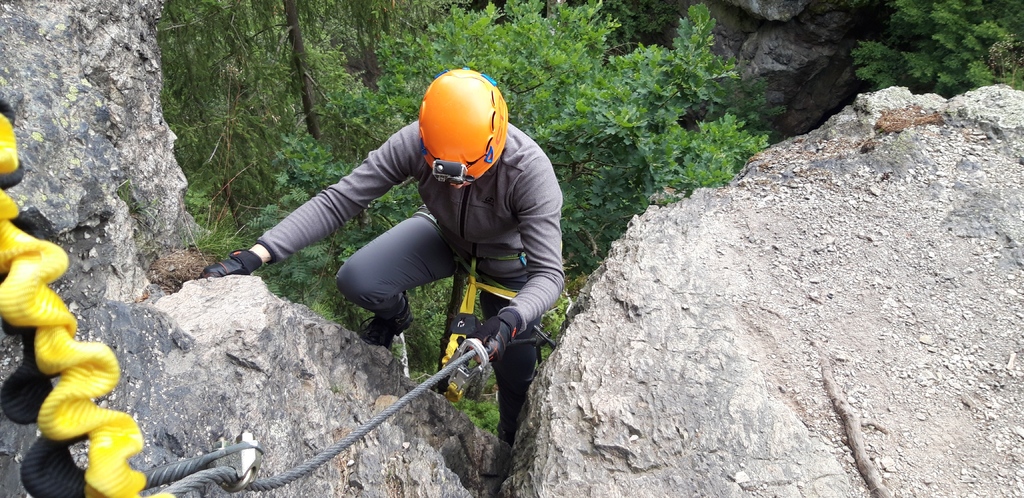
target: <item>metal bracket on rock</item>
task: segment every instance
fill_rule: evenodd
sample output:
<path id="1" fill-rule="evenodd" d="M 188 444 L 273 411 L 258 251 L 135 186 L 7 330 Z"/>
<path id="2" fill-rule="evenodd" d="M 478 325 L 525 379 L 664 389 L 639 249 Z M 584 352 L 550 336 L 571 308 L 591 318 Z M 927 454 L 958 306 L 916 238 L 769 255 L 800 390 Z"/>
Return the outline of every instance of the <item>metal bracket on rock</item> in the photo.
<path id="1" fill-rule="evenodd" d="M 231 467 L 235 470 L 238 481 L 232 484 L 221 484 L 222 488 L 229 492 L 241 491 L 254 481 L 262 461 L 263 450 L 250 432 L 245 431 L 235 439 L 235 443 L 249 443 L 252 447 L 225 456 L 214 461 L 209 465 L 213 467 L 226 466 Z M 228 447 L 227 442 L 221 439 L 219 449 L 224 449 Z"/>

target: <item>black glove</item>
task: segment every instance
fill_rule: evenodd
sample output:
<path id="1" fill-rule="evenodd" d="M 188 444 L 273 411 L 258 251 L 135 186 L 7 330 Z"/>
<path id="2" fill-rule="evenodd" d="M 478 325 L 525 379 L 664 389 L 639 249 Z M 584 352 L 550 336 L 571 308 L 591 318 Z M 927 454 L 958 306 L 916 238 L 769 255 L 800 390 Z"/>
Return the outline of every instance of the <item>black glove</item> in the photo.
<path id="1" fill-rule="evenodd" d="M 210 265 L 204 268 L 200 276 L 201 278 L 218 277 L 222 277 L 228 275 L 249 275 L 263 264 L 261 257 L 249 250 L 236 250 L 231 253 L 228 259 L 221 262 Z"/>
<path id="2" fill-rule="evenodd" d="M 469 335 L 470 338 L 475 338 L 481 341 L 487 350 L 491 361 L 500 361 L 507 347 L 516 336 L 522 326 L 523 321 L 521 315 L 513 308 L 506 308 L 494 316 L 488 319 L 478 326 L 476 330 Z"/>

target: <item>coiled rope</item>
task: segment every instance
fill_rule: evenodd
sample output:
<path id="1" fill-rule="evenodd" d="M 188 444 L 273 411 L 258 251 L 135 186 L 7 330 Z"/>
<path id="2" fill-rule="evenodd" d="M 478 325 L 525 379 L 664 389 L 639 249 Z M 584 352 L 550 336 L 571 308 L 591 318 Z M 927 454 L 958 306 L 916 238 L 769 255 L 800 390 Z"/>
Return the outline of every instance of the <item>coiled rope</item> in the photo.
<path id="1" fill-rule="evenodd" d="M 137 497 L 145 481 L 144 475 L 131 469 L 126 460 L 142 450 L 143 438 L 137 424 L 128 414 L 99 407 L 91 400 L 111 392 L 119 380 L 120 370 L 114 353 L 105 344 L 74 341 L 77 323 L 61 299 L 47 286 L 67 270 L 68 257 L 60 247 L 27 234 L 18 225 L 18 207 L 6 193 L 0 193 L 0 274 L 5 275 L 0 288 L 0 312 L 7 332 L 20 334 L 23 339 L 26 363 L 34 358 L 35 366 L 22 365 L 11 382 L 4 383 L 2 405 L 5 413 L 14 414 L 11 419 L 23 423 L 36 422 L 42 434 L 26 456 L 22 466 L 22 482 L 28 492 L 37 497 L 84 495 L 88 497 Z M 0 102 L 0 173 L 5 190 L 21 180 L 13 123 L 14 115 L 7 103 Z M 89 467 L 82 473 L 71 458 L 69 446 L 86 439 L 89 443 Z M 49 379 L 58 376 L 58 383 L 50 391 Z M 30 343 L 34 343 L 34 355 L 29 354 Z"/>

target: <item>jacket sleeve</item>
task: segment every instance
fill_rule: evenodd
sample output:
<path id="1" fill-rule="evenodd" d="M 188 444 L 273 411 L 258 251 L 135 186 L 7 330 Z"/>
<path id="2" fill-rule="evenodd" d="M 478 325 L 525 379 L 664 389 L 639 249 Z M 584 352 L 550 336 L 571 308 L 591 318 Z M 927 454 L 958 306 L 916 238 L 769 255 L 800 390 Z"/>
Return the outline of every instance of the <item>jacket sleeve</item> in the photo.
<path id="1" fill-rule="evenodd" d="M 420 151 L 418 126 L 414 123 L 406 126 L 392 136 L 379 148 L 371 152 L 364 161 L 350 173 L 303 204 L 274 227 L 263 234 L 257 241 L 271 253 L 271 262 L 281 261 L 299 250 L 324 238 L 338 229 L 368 206 L 370 202 L 382 196 L 410 176 L 413 168 L 423 161 Z"/>
<path id="2" fill-rule="evenodd" d="M 526 257 L 528 279 L 526 284 L 510 302 L 510 306 L 518 311 L 524 322 L 521 326 L 539 317 L 554 304 L 564 287 L 564 269 L 561 254 L 562 235 L 560 225 L 563 197 L 557 180 L 550 162 L 545 158 L 529 170 L 528 174 L 521 175 L 513 190 L 512 202 L 519 221 L 518 228 Z"/>

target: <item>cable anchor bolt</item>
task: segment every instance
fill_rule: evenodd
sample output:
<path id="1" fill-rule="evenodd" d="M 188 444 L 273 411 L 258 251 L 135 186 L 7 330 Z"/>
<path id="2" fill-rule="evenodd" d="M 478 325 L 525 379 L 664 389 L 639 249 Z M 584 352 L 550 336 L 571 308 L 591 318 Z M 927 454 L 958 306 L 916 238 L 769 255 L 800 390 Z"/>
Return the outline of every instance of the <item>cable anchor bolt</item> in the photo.
<path id="1" fill-rule="evenodd" d="M 231 467 L 235 470 L 238 481 L 232 484 L 221 484 L 222 488 L 229 492 L 237 492 L 243 490 L 255 480 L 262 461 L 263 450 L 250 432 L 246 431 L 236 437 L 235 444 L 248 443 L 251 447 L 235 452 L 213 461 L 210 465 L 211 467 L 226 466 Z M 218 449 L 227 449 L 229 444 L 222 438 Z"/>

